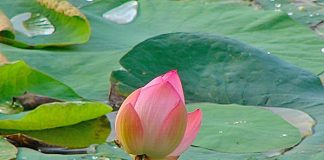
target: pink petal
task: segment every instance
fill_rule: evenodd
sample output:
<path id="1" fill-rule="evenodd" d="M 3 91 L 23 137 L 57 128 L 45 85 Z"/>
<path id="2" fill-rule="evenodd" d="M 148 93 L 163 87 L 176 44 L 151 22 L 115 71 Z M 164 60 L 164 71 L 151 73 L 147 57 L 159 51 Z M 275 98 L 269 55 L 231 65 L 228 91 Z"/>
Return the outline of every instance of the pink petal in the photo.
<path id="1" fill-rule="evenodd" d="M 129 104 L 132 104 L 130 105 L 135 106 L 137 100 L 140 93 L 140 90 L 142 89 L 138 89 L 136 90 L 129 95 L 124 101 L 121 106 L 121 107 L 125 105 L 125 106 Z"/>
<path id="2" fill-rule="evenodd" d="M 145 137 L 144 136 L 144 140 L 146 143 L 144 145 L 144 152 L 151 158 L 162 158 L 167 156 L 168 155 L 178 146 L 182 139 L 184 135 L 186 129 L 187 123 L 187 114 L 186 109 L 183 103 L 179 99 L 179 102 L 177 106 L 171 111 L 163 122 L 163 124 L 160 129 L 159 127 L 158 134 L 156 135 L 148 134 L 144 133 Z"/>
<path id="3" fill-rule="evenodd" d="M 186 129 L 185 134 L 180 144 L 170 155 L 171 156 L 178 156 L 190 147 L 197 135 L 201 125 L 202 115 L 202 113 L 200 109 L 197 109 L 196 111 L 189 113 L 188 114 L 187 128 Z"/>
<path id="4" fill-rule="evenodd" d="M 172 111 L 174 107 L 176 107 L 180 100 L 180 98 L 178 94 L 171 84 L 165 81 L 163 82 L 146 88 L 142 88 L 140 94 L 134 107 L 140 118 L 145 132 L 150 135 L 157 135 L 160 127 L 163 125 L 163 122 L 171 111 Z"/>
<path id="5" fill-rule="evenodd" d="M 117 139 L 121 144 L 125 151 L 131 154 L 138 155 L 144 154 L 143 153 L 143 139 L 144 133 L 142 125 L 140 119 L 133 106 L 129 103 L 128 105 L 122 106 L 118 112 L 116 119 L 115 127 Z"/>
<path id="6" fill-rule="evenodd" d="M 182 86 L 181 81 L 178 74 L 176 70 L 172 70 L 168 72 L 162 76 L 163 79 L 171 83 L 172 85 L 176 90 L 180 96 L 184 104 L 185 102 L 184 95 Z"/>
<path id="7" fill-rule="evenodd" d="M 142 88 L 145 88 L 158 84 L 163 82 L 165 80 L 161 77 L 163 76 L 158 76 L 160 77 L 157 77 L 152 80 L 147 84 Z"/>

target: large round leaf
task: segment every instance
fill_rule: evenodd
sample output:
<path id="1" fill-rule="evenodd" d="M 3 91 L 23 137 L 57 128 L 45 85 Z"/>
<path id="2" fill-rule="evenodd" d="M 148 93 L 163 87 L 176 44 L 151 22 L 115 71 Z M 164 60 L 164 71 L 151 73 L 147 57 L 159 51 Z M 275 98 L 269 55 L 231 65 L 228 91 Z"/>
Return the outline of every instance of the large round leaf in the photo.
<path id="1" fill-rule="evenodd" d="M 165 33 L 180 31 L 193 32 L 204 32 L 221 34 L 244 41 L 257 47 L 262 48 L 283 59 L 298 66 L 316 73 L 323 71 L 323 65 L 324 57 L 321 53 L 323 41 L 318 38 L 314 33 L 307 28 L 292 20 L 288 15 L 284 14 L 276 13 L 272 11 L 257 11 L 247 6 L 226 1 L 197 1 L 145 0 L 139 0 L 138 15 L 132 23 L 125 25 L 120 25 L 104 19 L 102 15 L 113 8 L 122 4 L 126 0 L 105 0 L 89 2 L 82 1 L 82 2 L 72 0 L 76 6 L 82 3 L 81 10 L 88 18 L 92 27 L 92 36 L 87 44 L 67 48 L 42 50 L 23 50 L 0 44 L 1 51 L 12 60 L 22 59 L 32 66 L 55 77 L 57 79 L 72 87 L 83 96 L 87 98 L 92 98 L 101 100 L 106 99 L 109 86 L 107 83 L 107 78 L 112 70 L 119 68 L 118 61 L 121 56 L 138 43 L 150 37 Z M 28 3 L 28 1 L 22 0 L 13 1 L 11 0 L 3 0 L 0 6 L 9 18 L 25 10 L 23 3 Z"/>
<path id="2" fill-rule="evenodd" d="M 253 105 L 278 106 L 288 104 L 298 104 L 306 98 L 311 98 L 320 97 L 324 92 L 319 78 L 311 73 L 284 62 L 266 52 L 229 38 L 209 34 L 193 33 L 172 33 L 154 37 L 143 42 L 136 46 L 121 59 L 120 63 L 126 70 L 120 70 L 112 73 L 112 82 L 115 87 L 113 91 L 125 96 L 137 88 L 142 86 L 155 77 L 168 71 L 168 70 L 177 69 L 181 77 L 184 88 L 186 99 L 192 102 L 204 102 L 233 103 Z"/>
<path id="3" fill-rule="evenodd" d="M 239 153 L 252 152 L 262 152 L 275 150 L 279 150 L 292 147 L 300 142 L 301 136 L 299 130 L 277 115 L 267 110 L 261 108 L 235 105 L 225 105 L 202 103 L 187 105 L 187 107 L 191 110 L 198 107 L 203 111 L 203 120 L 201 128 L 197 137 L 193 144 L 194 145 L 218 151 Z"/>
<path id="4" fill-rule="evenodd" d="M 44 104 L 35 109 L 31 111 L 23 112 L 16 114 L 8 115 L 0 114 L 0 129 L 30 130 L 37 130 L 53 128 L 72 125 L 84 121 L 96 118 L 106 114 L 112 110 L 112 108 L 102 103 L 96 102 L 63 102 L 61 103 L 57 102 L 53 103 Z"/>
<path id="5" fill-rule="evenodd" d="M 178 69 L 180 75 L 182 80 L 187 100 L 199 102 L 204 101 L 223 103 L 232 103 L 268 106 L 277 106 L 295 108 L 304 111 L 314 117 L 317 121 L 315 128 L 315 134 L 306 139 L 300 144 L 285 155 L 289 156 L 292 154 L 316 154 L 320 149 L 324 139 L 321 138 L 324 134 L 323 130 L 324 126 L 323 108 L 324 100 L 323 96 L 324 92 L 323 88 L 318 77 L 309 72 L 282 61 L 268 53 L 239 42 L 235 40 L 213 35 L 197 33 L 192 34 L 188 33 L 175 33 L 158 36 L 150 39 L 138 45 L 120 60 L 126 70 L 120 70 L 113 73 L 111 79 L 114 85 L 113 92 L 126 96 L 131 90 L 143 85 L 148 81 L 158 75 L 172 69 Z"/>
<path id="6" fill-rule="evenodd" d="M 44 159 L 49 160 L 72 160 L 70 159 L 77 160 L 88 160 L 93 159 L 91 160 L 99 159 L 120 160 L 129 160 L 132 158 L 122 150 L 117 147 L 110 144 L 104 144 L 96 147 L 96 149 L 95 153 L 83 154 L 68 155 L 56 154 L 44 154 L 31 149 L 25 148 L 19 148 L 19 152 L 17 156 L 17 159 L 21 159 L 44 160 Z"/>

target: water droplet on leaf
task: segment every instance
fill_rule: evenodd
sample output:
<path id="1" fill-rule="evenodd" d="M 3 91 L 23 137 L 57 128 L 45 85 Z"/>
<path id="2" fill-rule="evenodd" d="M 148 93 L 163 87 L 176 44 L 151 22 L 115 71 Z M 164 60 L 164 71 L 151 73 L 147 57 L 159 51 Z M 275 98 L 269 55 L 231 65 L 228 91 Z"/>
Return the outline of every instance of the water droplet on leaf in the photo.
<path id="1" fill-rule="evenodd" d="M 129 1 L 103 14 L 103 18 L 109 20 L 118 24 L 127 24 L 133 21 L 137 15 L 138 6 L 138 2 L 136 1 Z"/>
<path id="2" fill-rule="evenodd" d="M 11 19 L 11 23 L 12 23 L 15 30 L 29 37 L 42 36 L 46 35 L 50 35 L 54 33 L 55 32 L 55 28 L 48 19 L 44 16 L 38 13 L 25 12 L 17 15 L 12 18 Z"/>
<path id="3" fill-rule="evenodd" d="M 303 11 L 305 10 L 305 7 L 304 6 L 300 6 L 299 5 L 298 10 Z"/>
<path id="4" fill-rule="evenodd" d="M 324 55 L 324 48 L 322 48 L 321 51 Z"/>
<path id="5" fill-rule="evenodd" d="M 286 134 L 282 134 L 282 137 L 286 137 L 288 135 Z"/>

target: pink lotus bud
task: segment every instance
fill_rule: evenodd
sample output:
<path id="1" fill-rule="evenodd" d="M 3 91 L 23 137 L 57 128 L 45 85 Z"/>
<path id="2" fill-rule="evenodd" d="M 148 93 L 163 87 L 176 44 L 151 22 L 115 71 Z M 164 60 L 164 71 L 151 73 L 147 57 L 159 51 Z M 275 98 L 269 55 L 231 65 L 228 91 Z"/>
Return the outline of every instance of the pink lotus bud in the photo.
<path id="1" fill-rule="evenodd" d="M 143 87 L 136 90 L 128 96 L 121 106 L 116 119 L 116 131 L 117 139 L 125 151 L 139 159 L 138 157 L 142 157 L 151 160 L 158 160 L 177 159 L 193 142 L 200 128 L 202 116 L 200 109 L 188 114 L 185 107 L 185 103 L 183 91 L 180 79 L 176 71 L 174 70 L 154 79 Z"/>

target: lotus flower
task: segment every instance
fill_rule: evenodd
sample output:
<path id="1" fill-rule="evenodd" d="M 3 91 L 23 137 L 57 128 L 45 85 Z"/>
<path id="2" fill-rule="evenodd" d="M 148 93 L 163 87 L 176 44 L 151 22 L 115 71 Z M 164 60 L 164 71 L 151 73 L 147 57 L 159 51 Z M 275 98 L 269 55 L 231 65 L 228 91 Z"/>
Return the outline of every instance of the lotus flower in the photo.
<path id="1" fill-rule="evenodd" d="M 121 106 L 116 119 L 116 131 L 117 139 L 121 146 L 125 151 L 133 156 L 135 160 L 139 159 L 154 160 L 177 160 L 181 153 L 188 149 L 194 140 L 200 128 L 202 116 L 202 112 L 198 109 L 191 113 L 187 113 L 185 105 L 185 101 L 182 86 L 177 71 L 173 70 L 161 76 L 157 77 L 143 87 L 136 90 L 128 96 Z"/>

